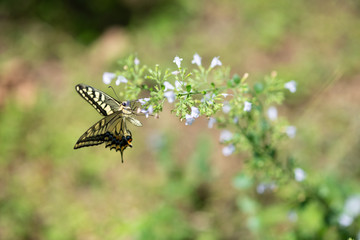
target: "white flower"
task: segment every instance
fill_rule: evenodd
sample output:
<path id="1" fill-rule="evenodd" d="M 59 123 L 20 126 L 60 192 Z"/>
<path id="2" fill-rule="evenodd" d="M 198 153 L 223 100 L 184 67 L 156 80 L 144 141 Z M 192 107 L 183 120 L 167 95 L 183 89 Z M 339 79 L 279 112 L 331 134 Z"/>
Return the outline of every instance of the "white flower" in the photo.
<path id="1" fill-rule="evenodd" d="M 285 83 L 284 87 L 290 91 L 291 93 L 295 93 L 296 91 L 296 81 L 292 80 L 293 81 L 290 81 L 286 83 Z"/>
<path id="2" fill-rule="evenodd" d="M 115 73 L 105 72 L 103 74 L 103 82 L 106 84 L 110 84 L 112 80 L 112 79 L 116 77 L 116 74 Z"/>
<path id="3" fill-rule="evenodd" d="M 231 95 L 232 97 L 232 94 L 224 93 L 219 94 L 222 95 L 225 99 L 226 97 Z"/>
<path id="4" fill-rule="evenodd" d="M 230 141 L 231 140 L 233 135 L 230 131 L 226 130 L 222 130 L 224 131 L 221 131 L 220 136 L 220 142 Z"/>
<path id="5" fill-rule="evenodd" d="M 296 135 L 296 130 L 297 130 L 295 126 L 287 126 L 285 131 L 289 138 L 294 138 Z"/>
<path id="6" fill-rule="evenodd" d="M 267 115 L 270 120 L 272 121 L 276 120 L 278 116 L 278 112 L 276 107 L 272 106 L 267 110 Z"/>
<path id="7" fill-rule="evenodd" d="M 247 101 L 245 101 L 244 104 L 244 109 L 242 110 L 249 112 L 251 111 L 252 107 L 252 103 Z"/>
<path id="8" fill-rule="evenodd" d="M 231 108 L 230 104 L 228 102 L 224 102 L 223 104 L 222 111 L 226 114 L 230 112 Z"/>
<path id="9" fill-rule="evenodd" d="M 191 107 L 191 116 L 194 118 L 198 118 L 200 116 L 200 112 L 198 108 L 196 107 Z"/>
<path id="10" fill-rule="evenodd" d="M 344 207 L 344 212 L 350 216 L 355 218 L 356 217 L 360 215 L 360 195 L 351 195 L 346 201 Z"/>
<path id="11" fill-rule="evenodd" d="M 212 117 L 210 117 L 208 123 L 208 128 L 213 128 L 214 124 L 216 123 L 216 119 Z"/>
<path id="12" fill-rule="evenodd" d="M 175 81 L 175 89 L 178 91 L 182 90 L 182 86 L 185 84 L 181 81 Z"/>
<path id="13" fill-rule="evenodd" d="M 177 75 L 181 72 L 177 70 L 176 71 L 172 71 L 171 74 L 173 75 Z"/>
<path id="14" fill-rule="evenodd" d="M 140 60 L 136 57 L 135 56 L 134 63 L 135 65 L 139 65 L 140 64 Z"/>
<path id="15" fill-rule="evenodd" d="M 141 105 L 143 105 L 147 103 L 150 99 L 151 98 L 141 98 L 143 99 L 138 99 L 138 103 L 139 101 Z"/>
<path id="16" fill-rule="evenodd" d="M 257 187 L 256 189 L 258 194 L 262 194 L 266 192 L 264 191 L 272 191 L 278 186 L 273 182 L 269 182 L 271 183 L 260 183 Z"/>
<path id="17" fill-rule="evenodd" d="M 167 81 L 165 81 L 164 84 L 165 88 L 164 91 L 166 91 L 170 89 L 170 90 L 174 90 L 174 86 L 170 83 Z"/>
<path id="18" fill-rule="evenodd" d="M 173 61 L 177 66 L 179 69 L 181 66 L 181 62 L 183 59 L 177 56 L 176 56 Z"/>
<path id="19" fill-rule="evenodd" d="M 191 63 L 194 64 L 198 65 L 196 66 L 201 66 L 201 58 L 196 52 L 193 56 L 193 59 Z"/>
<path id="20" fill-rule="evenodd" d="M 295 168 L 294 170 L 295 180 L 299 182 L 300 182 L 306 179 L 306 174 L 304 170 L 300 168 Z"/>
<path id="21" fill-rule="evenodd" d="M 296 211 L 295 211 L 291 210 L 293 211 L 288 212 L 288 219 L 292 222 L 297 222 L 298 218 L 298 213 L 297 215 Z"/>
<path id="22" fill-rule="evenodd" d="M 146 118 L 148 118 L 150 114 L 151 115 L 153 112 L 153 107 L 154 106 L 150 105 L 147 110 L 143 109 L 140 111 L 145 114 Z"/>
<path id="23" fill-rule="evenodd" d="M 219 55 L 218 57 L 214 57 L 212 60 L 211 65 L 210 63 L 210 68 L 214 68 L 216 66 L 221 66 L 222 64 L 220 60 L 219 59 Z"/>
<path id="24" fill-rule="evenodd" d="M 123 76 L 118 76 L 117 80 L 116 80 L 115 84 L 118 85 L 121 83 L 126 83 L 129 81 Z"/>
<path id="25" fill-rule="evenodd" d="M 175 98 L 175 95 L 173 91 L 166 91 L 168 92 L 164 92 L 164 95 L 167 99 L 169 103 L 170 103 L 174 102 Z"/>
<path id="26" fill-rule="evenodd" d="M 191 125 L 195 120 L 195 119 L 192 115 L 188 114 L 187 113 L 185 117 L 186 119 L 185 125 Z"/>
<path id="27" fill-rule="evenodd" d="M 338 220 L 338 222 L 341 226 L 346 227 L 350 226 L 351 225 L 353 221 L 353 217 L 352 217 L 348 215 L 343 213 L 344 214 L 341 214 Z"/>
<path id="28" fill-rule="evenodd" d="M 236 124 L 239 122 L 239 116 L 238 118 L 237 116 L 233 118 L 233 123 Z"/>
<path id="29" fill-rule="evenodd" d="M 222 152 L 224 156 L 230 156 L 235 150 L 235 146 L 232 144 L 229 145 L 224 147 L 223 146 Z"/>

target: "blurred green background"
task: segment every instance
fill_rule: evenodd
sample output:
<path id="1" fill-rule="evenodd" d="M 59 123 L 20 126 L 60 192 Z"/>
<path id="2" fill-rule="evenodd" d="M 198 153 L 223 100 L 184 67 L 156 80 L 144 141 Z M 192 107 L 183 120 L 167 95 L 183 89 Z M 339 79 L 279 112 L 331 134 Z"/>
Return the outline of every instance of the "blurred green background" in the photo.
<path id="1" fill-rule="evenodd" d="M 298 92 L 287 97 L 286 105 L 281 107 L 279 114 L 288 117 L 290 122 L 297 127 L 297 135 L 284 150 L 294 155 L 305 170 L 310 169 L 317 179 L 329 180 L 327 191 L 344 191 L 350 194 L 360 194 L 360 147 L 360 3 L 356 0 L 271 1 L 251 0 L 238 1 L 220 0 L 193 1 L 189 0 L 125 0 L 88 1 L 4 0 L 0 4 L 0 239 L 65 239 L 258 239 L 297 239 L 289 230 L 296 222 L 287 219 L 284 206 L 280 202 L 262 221 L 281 218 L 277 227 L 256 232 L 250 227 L 258 224 L 247 221 L 248 212 L 237 205 L 242 197 L 232 183 L 235 176 L 242 171 L 246 154 L 224 157 L 221 152 L 222 147 L 218 140 L 219 130 L 207 128 L 207 120 L 203 117 L 190 126 L 186 126 L 170 113 L 170 104 L 158 119 L 141 117 L 143 128 L 132 128 L 134 147 L 124 152 L 125 163 L 121 164 L 120 155 L 101 146 L 73 151 L 73 146 L 81 134 L 100 118 L 94 109 L 77 95 L 73 87 L 78 83 L 84 83 L 109 92 L 102 82 L 102 72 L 116 70 L 118 59 L 136 53 L 142 64 L 175 67 L 172 61 L 175 55 L 184 57 L 183 65 L 191 67 L 192 55 L 196 52 L 202 56 L 206 66 L 214 56 L 219 56 L 223 64 L 232 67 L 232 72 L 241 75 L 248 71 L 250 82 L 261 79 L 275 69 L 282 78 L 298 81 Z M 306 235 L 306 230 L 316 228 L 316 206 L 311 206 L 298 221 L 304 232 L 304 239 L 317 239 Z M 270 195 L 258 197 L 264 206 L 277 201 Z M 253 202 L 242 201 L 242 205 L 251 210 Z M 335 199 L 341 207 L 344 199 Z M 329 231 L 328 239 L 337 239 Z M 352 226 L 356 231 L 360 231 L 360 226 Z"/>

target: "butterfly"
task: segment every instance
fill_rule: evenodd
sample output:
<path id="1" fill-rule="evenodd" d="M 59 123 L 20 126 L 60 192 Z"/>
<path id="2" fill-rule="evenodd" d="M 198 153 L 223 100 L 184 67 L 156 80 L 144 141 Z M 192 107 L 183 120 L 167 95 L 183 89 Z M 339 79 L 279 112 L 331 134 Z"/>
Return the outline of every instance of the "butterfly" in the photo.
<path id="1" fill-rule="evenodd" d="M 123 163 L 123 152 L 128 147 L 132 147 L 132 135 L 126 126 L 126 122 L 128 121 L 134 125 L 140 127 L 142 126 L 141 122 L 133 117 L 134 113 L 134 109 L 128 101 L 120 102 L 103 92 L 85 84 L 79 84 L 75 86 L 76 91 L 100 113 L 104 117 L 87 130 L 78 140 L 73 149 L 97 145 L 104 143 L 106 148 L 115 149 L 116 151 L 120 151 L 122 161 Z"/>

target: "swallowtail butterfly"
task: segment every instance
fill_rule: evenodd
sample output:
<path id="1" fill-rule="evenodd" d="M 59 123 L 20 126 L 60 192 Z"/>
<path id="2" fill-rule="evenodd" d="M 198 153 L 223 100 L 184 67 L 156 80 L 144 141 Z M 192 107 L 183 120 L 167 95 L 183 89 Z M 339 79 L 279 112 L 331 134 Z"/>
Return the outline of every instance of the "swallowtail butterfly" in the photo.
<path id="1" fill-rule="evenodd" d="M 129 102 L 120 102 L 103 92 L 85 84 L 78 84 L 75 88 L 77 92 L 99 112 L 104 117 L 87 130 L 79 139 L 75 145 L 74 149 L 102 144 L 105 143 L 105 147 L 110 147 L 110 150 L 113 149 L 120 152 L 122 161 L 123 163 L 123 152 L 128 146 L 132 148 L 132 135 L 126 126 L 126 122 L 128 121 L 138 127 L 142 126 L 141 122 L 133 117 L 134 113 L 134 109 L 131 108 Z"/>

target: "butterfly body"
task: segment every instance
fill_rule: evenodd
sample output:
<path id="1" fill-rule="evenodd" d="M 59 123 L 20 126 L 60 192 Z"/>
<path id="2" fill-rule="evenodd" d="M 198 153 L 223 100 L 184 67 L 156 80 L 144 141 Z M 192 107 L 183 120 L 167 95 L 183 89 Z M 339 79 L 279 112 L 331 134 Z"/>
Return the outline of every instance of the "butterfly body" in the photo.
<path id="1" fill-rule="evenodd" d="M 142 126 L 141 122 L 133 117 L 133 110 L 127 102 L 120 102 L 103 92 L 85 84 L 78 84 L 75 88 L 77 92 L 99 112 L 104 117 L 87 130 L 79 139 L 73 149 L 97 145 L 104 143 L 106 148 L 114 149 L 121 152 L 121 157 L 123 162 L 123 151 L 128 147 L 132 147 L 132 135 L 126 126 L 127 120 L 136 126 Z"/>

